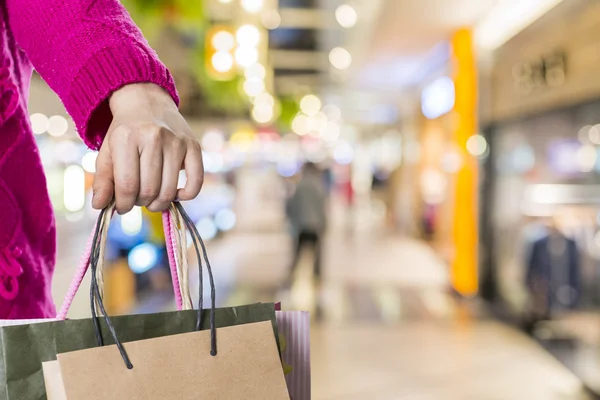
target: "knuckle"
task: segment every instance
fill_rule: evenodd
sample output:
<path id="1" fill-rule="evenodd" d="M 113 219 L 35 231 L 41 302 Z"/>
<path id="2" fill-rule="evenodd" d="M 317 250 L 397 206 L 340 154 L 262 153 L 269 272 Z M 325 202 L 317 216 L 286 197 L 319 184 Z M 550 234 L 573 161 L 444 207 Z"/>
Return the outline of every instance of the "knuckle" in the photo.
<path id="1" fill-rule="evenodd" d="M 159 189 L 153 186 L 149 186 L 147 187 L 142 187 L 140 190 L 139 196 L 141 199 L 148 200 L 154 199 L 158 195 Z"/>
<path id="2" fill-rule="evenodd" d="M 127 138 L 133 134 L 134 130 L 128 125 L 119 125 L 114 128 L 114 129 L 111 136 L 113 138 L 118 137 L 122 137 Z"/>
<path id="3" fill-rule="evenodd" d="M 150 144 L 160 145 L 163 141 L 165 136 L 161 127 L 154 125 L 149 125 L 151 126 L 146 126 L 144 129 L 144 134 L 147 138 Z"/>
<path id="4" fill-rule="evenodd" d="M 187 145 L 185 141 L 181 139 L 177 138 L 171 142 L 172 149 L 176 154 L 181 154 L 185 152 L 187 148 Z"/>
<path id="5" fill-rule="evenodd" d="M 200 151 L 201 149 L 201 145 L 199 141 L 195 138 L 192 137 L 187 139 L 187 146 L 192 149 L 196 151 Z"/>
<path id="6" fill-rule="evenodd" d="M 138 191 L 137 191 L 136 187 L 132 184 L 128 184 L 128 182 L 124 182 L 120 184 L 119 184 L 117 188 L 118 193 L 124 196 L 130 197 L 132 196 L 136 196 Z"/>
<path id="7" fill-rule="evenodd" d="M 157 199 L 159 203 L 163 204 L 167 204 L 171 202 L 175 199 L 175 195 L 166 195 L 160 194 Z"/>

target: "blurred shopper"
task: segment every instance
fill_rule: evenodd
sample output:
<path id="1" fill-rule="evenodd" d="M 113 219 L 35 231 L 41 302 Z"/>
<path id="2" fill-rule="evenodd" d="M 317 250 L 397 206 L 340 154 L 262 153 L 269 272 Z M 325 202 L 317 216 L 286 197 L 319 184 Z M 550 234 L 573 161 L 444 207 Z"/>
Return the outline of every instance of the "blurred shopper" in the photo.
<path id="1" fill-rule="evenodd" d="M 81 138 L 93 149 L 99 150 L 94 185 L 93 206 L 98 209 L 105 207 L 115 197 L 118 213 L 126 213 L 136 204 L 157 211 L 165 210 L 176 196 L 185 201 L 196 197 L 202 184 L 203 172 L 200 146 L 177 107 L 178 98 L 171 74 L 159 60 L 118 0 L 0 0 L 0 221 L 0 318 L 31 318 L 54 317 L 55 311 L 50 290 L 56 255 L 55 223 L 39 153 L 30 125 L 27 106 L 29 84 L 33 67 L 59 96 L 73 119 Z M 179 172 L 183 165 L 187 171 L 186 188 L 177 189 Z"/>
<path id="2" fill-rule="evenodd" d="M 302 176 L 293 193 L 289 198 L 286 205 L 286 212 L 290 225 L 294 242 L 294 250 L 289 281 L 291 283 L 302 250 L 308 246 L 312 247 L 313 253 L 313 260 L 314 276 L 318 283 L 321 278 L 321 252 L 324 232 L 326 228 L 326 210 L 327 196 L 322 173 L 313 163 L 306 163 L 302 171 Z"/>

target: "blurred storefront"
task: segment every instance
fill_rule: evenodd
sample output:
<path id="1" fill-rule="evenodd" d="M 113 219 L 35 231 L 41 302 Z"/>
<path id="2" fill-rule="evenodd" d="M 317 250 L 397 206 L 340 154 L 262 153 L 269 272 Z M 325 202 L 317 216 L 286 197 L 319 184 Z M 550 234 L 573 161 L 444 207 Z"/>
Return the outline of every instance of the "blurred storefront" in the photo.
<path id="1" fill-rule="evenodd" d="M 600 25 L 600 4 L 594 1 L 574 0 L 560 4 L 496 51 L 491 75 L 489 120 L 485 124 L 485 134 L 490 144 L 491 153 L 486 165 L 482 207 L 483 225 L 482 246 L 485 250 L 483 267 L 484 297 L 494 301 L 502 311 L 517 318 L 546 345 L 554 339 L 566 340 L 573 343 L 569 351 L 550 346 L 550 350 L 572 367 L 585 379 L 595 374 L 589 385 L 598 388 L 598 363 L 581 362 L 581 349 L 591 345 L 596 351 L 600 342 L 594 332 L 600 313 L 600 157 L 600 82 L 597 78 L 598 32 Z"/>

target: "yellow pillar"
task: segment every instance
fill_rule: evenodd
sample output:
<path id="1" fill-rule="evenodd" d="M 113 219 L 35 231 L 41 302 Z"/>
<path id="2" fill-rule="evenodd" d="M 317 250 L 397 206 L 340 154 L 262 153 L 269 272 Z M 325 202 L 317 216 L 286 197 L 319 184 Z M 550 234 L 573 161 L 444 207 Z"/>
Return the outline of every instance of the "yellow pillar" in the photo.
<path id="1" fill-rule="evenodd" d="M 455 33 L 452 39 L 453 55 L 453 74 L 456 97 L 454 111 L 455 122 L 453 140 L 463 154 L 463 160 L 462 168 L 456 173 L 452 235 L 454 244 L 454 255 L 451 267 L 452 283 L 456 291 L 465 296 L 475 295 L 478 289 L 478 212 L 477 193 L 478 167 L 477 160 L 468 153 L 466 145 L 469 138 L 477 133 L 477 79 L 476 62 L 473 46 L 472 32 L 468 29 L 461 29 Z"/>

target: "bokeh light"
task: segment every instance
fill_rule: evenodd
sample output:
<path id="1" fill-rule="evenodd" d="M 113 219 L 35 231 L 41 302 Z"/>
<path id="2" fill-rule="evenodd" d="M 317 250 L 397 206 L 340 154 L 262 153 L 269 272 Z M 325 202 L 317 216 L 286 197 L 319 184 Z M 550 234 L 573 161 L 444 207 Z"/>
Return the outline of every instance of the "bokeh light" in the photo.
<path id="1" fill-rule="evenodd" d="M 33 133 L 37 135 L 42 135 L 40 134 L 46 133 L 49 127 L 49 121 L 47 116 L 43 114 L 39 113 L 35 113 L 30 116 L 30 120 Z"/>
<path id="2" fill-rule="evenodd" d="M 261 17 L 261 21 L 264 27 L 270 30 L 273 30 L 278 28 L 281 24 L 281 15 L 275 10 L 270 10 L 264 13 L 263 13 Z"/>
<path id="3" fill-rule="evenodd" d="M 309 116 L 313 116 L 317 114 L 320 110 L 322 105 L 321 100 L 316 96 L 311 94 L 303 97 L 300 102 L 300 108 L 305 114 Z"/>
<path id="4" fill-rule="evenodd" d="M 260 32 L 256 26 L 248 24 L 240 26 L 236 33 L 236 37 L 239 47 L 256 47 L 260 40 Z"/>
<path id="5" fill-rule="evenodd" d="M 483 136 L 479 135 L 472 135 L 467 141 L 466 145 L 468 152 L 472 155 L 476 157 L 481 157 L 485 155 L 488 150 L 487 142 Z"/>
<path id="6" fill-rule="evenodd" d="M 96 152 L 86 152 L 84 156 L 82 157 L 81 164 L 83 168 L 86 172 L 93 173 L 97 172 L 96 171 L 96 162 L 98 153 Z"/>
<path id="7" fill-rule="evenodd" d="M 236 221 L 236 216 L 234 212 L 230 209 L 223 209 L 218 212 L 215 217 L 215 223 L 217 227 L 220 231 L 229 231 L 235 227 Z"/>
<path id="8" fill-rule="evenodd" d="M 49 118 L 47 131 L 51 136 L 58 137 L 63 136 L 68 130 L 69 125 L 67 121 L 64 117 L 59 115 L 56 115 Z"/>
<path id="9" fill-rule="evenodd" d="M 70 212 L 76 212 L 82 210 L 85 204 L 85 171 L 78 165 L 69 165 L 64 172 L 64 187 L 63 200 L 65 209 Z"/>
<path id="10" fill-rule="evenodd" d="M 331 50 L 329 54 L 329 60 L 333 67 L 340 70 L 344 70 L 349 68 L 352 63 L 352 57 L 350 53 L 345 49 L 341 47 L 336 47 Z"/>
<path id="11" fill-rule="evenodd" d="M 222 51 L 227 52 L 233 49 L 235 45 L 235 38 L 230 32 L 226 31 L 218 31 L 213 35 L 211 43 L 214 48 L 218 51 Z"/>
<path id="12" fill-rule="evenodd" d="M 148 271 L 157 265 L 159 259 L 159 255 L 158 250 L 155 246 L 149 243 L 143 243 L 133 248 L 130 252 L 128 256 L 128 263 L 130 268 L 134 273 L 138 274 L 142 274 Z"/>
<path id="13" fill-rule="evenodd" d="M 588 172 L 592 171 L 596 163 L 598 155 L 595 147 L 590 145 L 583 145 L 577 152 L 577 161 L 580 172 Z"/>
<path id="14" fill-rule="evenodd" d="M 211 60 L 213 68 L 218 72 L 223 73 L 229 72 L 233 67 L 234 62 L 233 57 L 230 53 L 222 51 L 217 52 L 213 55 Z"/>
<path id="15" fill-rule="evenodd" d="M 258 61 L 258 52 L 256 48 L 250 47 L 241 47 L 236 50 L 235 55 L 235 59 L 238 64 L 242 67 L 248 67 L 254 64 Z"/>
<path id="16" fill-rule="evenodd" d="M 218 233 L 218 230 L 212 218 L 206 217 L 200 220 L 196 225 L 198 232 L 203 239 L 203 240 L 208 241 L 214 239 Z"/>
<path id="17" fill-rule="evenodd" d="M 342 4 L 336 9 L 335 13 L 336 19 L 341 26 L 345 28 L 350 28 L 356 25 L 357 19 L 358 19 L 358 15 L 355 9 L 351 6 L 347 4 Z"/>
<path id="18" fill-rule="evenodd" d="M 241 0 L 241 4 L 244 10 L 250 13 L 257 13 L 261 11 L 263 7 L 264 3 L 264 0 Z"/>

